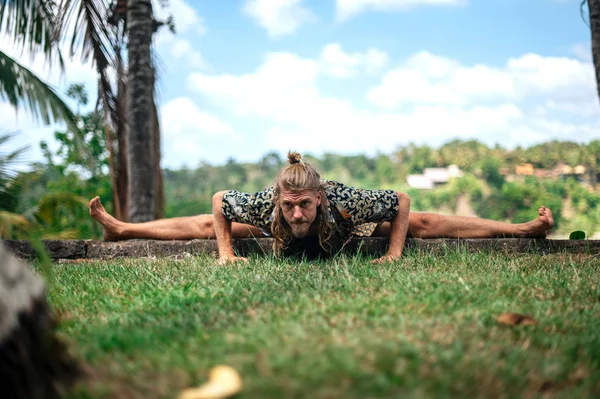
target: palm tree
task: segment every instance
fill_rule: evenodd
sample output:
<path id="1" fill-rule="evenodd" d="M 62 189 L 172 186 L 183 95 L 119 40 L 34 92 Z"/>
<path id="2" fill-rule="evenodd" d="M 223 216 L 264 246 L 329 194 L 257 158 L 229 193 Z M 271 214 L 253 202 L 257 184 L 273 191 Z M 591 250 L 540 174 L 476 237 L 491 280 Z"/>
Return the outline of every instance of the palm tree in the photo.
<path id="1" fill-rule="evenodd" d="M 142 187 L 155 187 L 157 206 L 141 204 L 136 207 L 145 211 L 156 208 L 152 217 L 162 217 L 164 199 L 162 177 L 160 166 L 160 133 L 154 93 L 154 83 L 156 75 L 151 57 L 144 57 L 145 62 L 149 62 L 143 74 L 146 84 L 144 93 L 151 105 L 151 112 L 145 122 L 150 128 L 145 133 L 151 144 L 149 152 L 130 157 L 127 142 L 127 129 L 131 103 L 135 106 L 140 97 L 136 97 L 136 102 L 126 100 L 132 94 L 129 88 L 134 71 L 123 62 L 123 51 L 128 45 L 129 24 L 128 19 L 131 8 L 126 0 L 116 0 L 109 2 L 105 0 L 63 0 L 60 4 L 60 26 L 67 26 L 70 18 L 76 14 L 78 20 L 69 36 L 71 40 L 71 56 L 80 46 L 83 62 L 90 60 L 96 65 L 99 81 L 98 105 L 105 118 L 105 132 L 110 156 L 109 160 L 113 191 L 113 200 L 116 217 L 121 220 L 131 220 L 128 214 L 129 202 L 129 182 L 141 182 L 138 178 L 133 179 L 129 178 L 129 164 L 137 171 L 147 170 L 148 154 L 154 154 L 150 168 L 140 176 L 148 181 L 142 183 Z M 153 20 L 149 3 L 141 2 L 143 18 L 150 18 L 150 30 L 147 21 L 143 24 L 143 35 L 149 36 L 143 40 L 149 44 L 152 34 L 165 23 Z M 110 68 L 115 72 L 116 80 L 112 86 L 107 75 Z M 139 168 L 136 156 L 142 158 L 143 168 Z M 138 60 L 138 55 L 129 55 L 128 60 Z M 152 70 L 152 80 L 148 79 L 148 67 Z M 134 188 L 134 195 L 138 198 L 140 191 Z M 166 24 L 173 29 L 171 19 Z M 136 122 L 131 124 L 136 128 L 140 128 Z M 135 11 L 131 11 L 135 14 L 134 18 L 139 18 Z"/>
<path id="2" fill-rule="evenodd" d="M 152 24 L 152 13 L 151 2 L 144 0 L 128 0 L 128 12 L 127 16 L 128 30 L 128 104 L 127 145 L 129 188 L 129 221 L 134 222 L 141 222 L 153 220 L 155 212 L 154 159 L 153 142 L 151 124 L 153 101 L 154 74 L 152 69 L 151 50 Z"/>
<path id="3" fill-rule="evenodd" d="M 54 9 L 52 0 L 0 0 L 0 33 L 9 37 L 19 50 L 27 50 L 31 56 L 42 53 L 50 65 L 57 61 L 62 71 L 64 66 L 63 61 L 57 46 Z M 76 129 L 74 114 L 50 86 L 44 82 L 32 72 L 0 49 L 0 98 L 8 101 L 15 109 L 28 109 L 33 115 L 44 123 L 65 122 L 70 129 Z"/>
<path id="4" fill-rule="evenodd" d="M 98 74 L 98 108 L 103 114 L 107 141 L 109 149 L 114 204 L 117 218 L 127 220 L 129 178 L 127 171 L 129 162 L 127 154 L 126 135 L 128 104 L 126 100 L 129 70 L 123 63 L 122 51 L 127 44 L 127 15 L 129 11 L 127 0 L 62 0 L 57 4 L 52 0 L 0 0 L 0 32 L 7 32 L 21 48 L 29 50 L 31 54 L 43 53 L 49 63 L 57 61 L 62 70 L 64 65 L 58 46 L 63 41 L 70 41 L 70 57 L 80 51 L 83 62 L 92 61 Z M 45 123 L 64 121 L 71 129 L 76 129 L 75 116 L 54 91 L 27 69 L 0 51 L 0 98 L 7 98 L 14 107 L 28 106 L 37 117 L 41 117 Z M 148 124 L 155 132 L 147 138 L 152 143 L 150 153 L 155 155 L 148 173 L 143 173 L 143 177 L 152 176 L 154 181 L 142 184 L 146 187 L 156 187 L 159 205 L 153 216 L 162 217 L 163 192 L 160 165 L 160 133 L 153 88 L 155 78 L 154 74 L 149 85 L 150 113 L 146 120 L 153 120 Z M 147 42 L 151 41 L 151 35 L 164 23 L 153 20 L 151 8 L 147 5 L 144 18 L 150 18 L 150 30 L 146 21 L 144 27 L 144 34 L 148 36 Z M 113 86 L 110 81 L 109 72 L 111 68 L 116 72 L 117 80 Z M 133 12 L 134 18 L 138 18 L 140 14 Z M 133 163 L 137 164 L 138 160 L 134 156 Z M 146 81 L 149 75 L 145 71 Z M 146 60 L 151 63 L 149 55 Z M 152 64 L 145 69 L 153 68 Z M 142 209 L 146 207 L 142 202 Z"/>
<path id="5" fill-rule="evenodd" d="M 595 69 L 598 94 L 600 98 L 600 0 L 582 0 L 580 6 L 582 14 L 586 1 L 588 5 L 589 17 L 589 23 L 591 31 L 591 44 L 592 56 Z"/>

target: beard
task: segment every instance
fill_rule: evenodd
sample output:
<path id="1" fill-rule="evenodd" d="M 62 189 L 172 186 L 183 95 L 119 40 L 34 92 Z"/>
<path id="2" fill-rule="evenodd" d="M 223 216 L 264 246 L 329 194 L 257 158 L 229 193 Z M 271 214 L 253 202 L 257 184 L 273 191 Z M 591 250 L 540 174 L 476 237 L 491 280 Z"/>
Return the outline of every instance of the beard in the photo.
<path id="1" fill-rule="evenodd" d="M 297 238 L 303 238 L 307 236 L 308 236 L 310 228 L 310 223 L 305 222 L 303 223 L 291 223 L 289 224 L 291 232 L 292 237 Z"/>

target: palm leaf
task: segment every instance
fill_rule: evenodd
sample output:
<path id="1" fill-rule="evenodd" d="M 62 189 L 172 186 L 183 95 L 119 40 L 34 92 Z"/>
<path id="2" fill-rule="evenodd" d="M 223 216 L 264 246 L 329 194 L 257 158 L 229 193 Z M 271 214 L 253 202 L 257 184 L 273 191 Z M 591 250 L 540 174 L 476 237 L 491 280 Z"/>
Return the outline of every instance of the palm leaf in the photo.
<path id="1" fill-rule="evenodd" d="M 17 46 L 22 50 L 27 50 L 32 57 L 42 51 L 48 63 L 51 64 L 55 56 L 58 60 L 61 70 L 64 70 L 64 63 L 61 55 L 57 47 L 58 41 L 55 26 L 56 18 L 55 14 L 56 6 L 54 0 L 0 0 L 0 31 L 12 39 Z"/>
<path id="2" fill-rule="evenodd" d="M 4 98 L 14 107 L 18 109 L 23 107 L 29 109 L 35 117 L 42 120 L 44 124 L 49 124 L 53 122 L 65 122 L 70 129 L 75 130 L 77 129 L 76 119 L 75 115 L 51 87 L 40 79 L 28 69 L 23 66 L 0 50 L 0 98 Z"/>
<path id="3" fill-rule="evenodd" d="M 81 53 L 83 63 L 91 59 L 96 68 L 98 75 L 99 98 L 105 105 L 105 119 L 115 127 L 117 118 L 116 111 L 116 102 L 108 74 L 108 69 L 115 64 L 115 46 L 116 40 L 115 33 L 105 21 L 111 8 L 106 0 L 82 0 L 75 2 L 68 0 L 62 0 L 59 7 L 58 25 L 60 30 L 69 25 L 71 20 L 76 13 L 76 17 L 72 33 L 67 37 L 71 37 L 70 52 L 71 57 L 77 52 Z"/>
<path id="4" fill-rule="evenodd" d="M 12 238 L 13 227 L 17 227 L 23 230 L 27 230 L 31 227 L 31 223 L 23 216 L 15 213 L 4 211 L 0 211 L 0 237 L 4 239 L 8 239 Z"/>
<path id="5" fill-rule="evenodd" d="M 7 179 L 0 178 L 0 211 L 6 211 L 13 212 L 17 208 L 19 200 L 20 195 L 22 191 L 22 185 L 19 180 L 12 178 L 5 178 Z"/>
<path id="6" fill-rule="evenodd" d="M 37 215 L 41 220 L 50 223 L 60 207 L 65 207 L 70 208 L 80 206 L 87 208 L 89 205 L 89 200 L 85 198 L 66 192 L 58 193 L 49 194 L 43 197 L 38 204 Z"/>
<path id="7" fill-rule="evenodd" d="M 20 192 L 21 192 L 22 186 L 19 180 L 15 179 L 15 172 L 12 167 L 21 157 L 23 153 L 27 150 L 29 146 L 24 146 L 8 153 L 0 152 L 0 210 L 7 211 L 14 211 L 17 206 Z M 16 133 L 9 133 L 5 134 L 0 134 L 0 146 L 2 146 L 16 135 Z"/>
<path id="8" fill-rule="evenodd" d="M 40 238 L 43 240 L 67 240 L 76 239 L 78 238 L 78 234 L 77 230 L 73 229 L 68 229 L 59 232 L 53 233 L 44 233 Z"/>
<path id="9" fill-rule="evenodd" d="M 25 151 L 29 149 L 30 145 L 26 145 L 12 151 L 8 153 L 0 152 L 0 180 L 10 178 L 14 173 L 9 166 L 13 165 L 20 160 Z M 16 132 L 10 133 L 0 134 L 0 146 L 1 146 L 16 136 Z"/>

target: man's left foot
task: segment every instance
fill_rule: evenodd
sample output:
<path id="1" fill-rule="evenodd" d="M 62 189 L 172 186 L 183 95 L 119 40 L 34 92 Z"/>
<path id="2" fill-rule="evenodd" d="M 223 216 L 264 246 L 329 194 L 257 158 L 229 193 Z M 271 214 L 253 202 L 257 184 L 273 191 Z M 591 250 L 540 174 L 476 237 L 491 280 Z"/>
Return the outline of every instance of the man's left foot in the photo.
<path id="1" fill-rule="evenodd" d="M 102 204 L 99 197 L 97 196 L 90 201 L 89 208 L 89 212 L 91 217 L 102 225 L 103 229 L 103 236 L 105 241 L 110 241 L 117 240 L 120 236 L 120 231 L 122 223 L 109 214 L 105 209 Z"/>

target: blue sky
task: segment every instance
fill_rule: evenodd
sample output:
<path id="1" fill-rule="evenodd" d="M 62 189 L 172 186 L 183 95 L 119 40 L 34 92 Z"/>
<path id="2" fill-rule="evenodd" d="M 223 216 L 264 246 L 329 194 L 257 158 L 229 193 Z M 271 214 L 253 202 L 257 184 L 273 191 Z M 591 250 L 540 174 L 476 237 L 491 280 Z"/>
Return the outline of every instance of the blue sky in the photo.
<path id="1" fill-rule="evenodd" d="M 271 150 L 284 154 L 289 148 L 312 153 L 389 153 L 410 142 L 439 146 L 453 138 L 478 139 L 490 145 L 498 143 L 506 147 L 525 146 L 553 139 L 587 142 L 600 136 L 600 111 L 590 53 L 589 29 L 581 18 L 578 0 L 275 0 L 197 1 L 170 0 L 170 8 L 156 10 L 162 17 L 173 13 L 177 30 L 176 36 L 165 30 L 156 37 L 156 45 L 164 68 L 160 80 L 160 103 L 163 132 L 163 167 L 197 166 L 199 162 L 222 163 L 231 157 L 244 161 L 255 161 Z M 59 126 L 45 127 L 35 123 L 25 112 L 16 117 L 8 105 L 0 102 L 0 114 L 5 130 L 21 130 L 21 138 L 33 145 L 28 154 L 30 160 L 40 160 L 39 140 L 51 140 L 52 131 Z M 66 79 L 59 79 L 56 69 L 47 74 L 42 61 L 18 57 L 63 92 L 70 83 L 83 82 L 92 92 L 95 88 L 93 69 L 75 59 L 68 63 Z"/>

